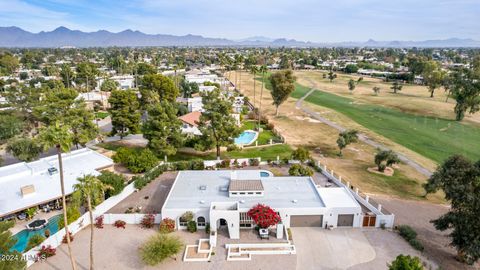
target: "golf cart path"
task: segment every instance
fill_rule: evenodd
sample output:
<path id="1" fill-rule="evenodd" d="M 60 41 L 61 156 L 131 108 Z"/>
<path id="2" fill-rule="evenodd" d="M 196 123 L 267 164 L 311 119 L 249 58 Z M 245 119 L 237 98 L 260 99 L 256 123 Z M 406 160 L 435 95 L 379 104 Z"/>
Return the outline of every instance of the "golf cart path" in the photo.
<path id="1" fill-rule="evenodd" d="M 308 108 L 302 106 L 305 99 L 317 89 L 313 88 L 298 100 L 297 100 L 296 104 L 296 108 L 300 109 L 311 117 L 338 130 L 342 132 L 346 130 L 344 127 L 321 116 L 316 112 Z M 402 154 L 397 152 L 399 159 L 403 162 L 412 167 L 420 173 L 428 177 L 432 176 L 432 172 L 418 163 L 406 156 Z M 384 145 L 377 142 L 367 137 L 365 134 L 359 133 L 359 140 L 376 148 L 384 150 L 391 150 Z M 313 85 L 314 84 L 309 77 L 308 79 L 309 83 Z"/>

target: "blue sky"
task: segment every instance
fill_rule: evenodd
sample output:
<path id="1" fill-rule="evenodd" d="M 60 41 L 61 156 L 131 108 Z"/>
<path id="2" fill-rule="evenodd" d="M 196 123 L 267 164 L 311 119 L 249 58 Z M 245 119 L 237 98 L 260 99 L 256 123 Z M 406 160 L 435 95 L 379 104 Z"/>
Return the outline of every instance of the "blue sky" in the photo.
<path id="1" fill-rule="evenodd" d="M 252 36 L 282 37 L 319 42 L 352 41 L 362 41 L 371 38 L 377 40 L 411 40 L 442 39 L 451 37 L 480 39 L 480 0 L 333 0 L 328 1 L 316 0 L 167 0 L 0 0 L 0 26 L 17 26 L 32 32 L 49 31 L 61 26 L 84 31 L 96 31 L 102 29 L 115 32 L 130 29 L 152 34 L 158 33 L 179 35 L 196 34 L 211 37 L 221 37 L 233 39 L 239 39 Z"/>

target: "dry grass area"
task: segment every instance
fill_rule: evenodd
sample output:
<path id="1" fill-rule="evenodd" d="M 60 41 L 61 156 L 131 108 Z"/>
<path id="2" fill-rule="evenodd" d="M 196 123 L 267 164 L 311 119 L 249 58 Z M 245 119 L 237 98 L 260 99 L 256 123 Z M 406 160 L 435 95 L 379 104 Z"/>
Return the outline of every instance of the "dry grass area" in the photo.
<path id="1" fill-rule="evenodd" d="M 325 164 L 348 180 L 355 186 L 367 193 L 376 193 L 393 195 L 403 198 L 424 200 L 422 196 L 424 192 L 421 184 L 427 181 L 425 177 L 409 166 L 401 164 L 393 177 L 382 176 L 367 171 L 367 167 L 372 167 L 376 149 L 364 143 L 356 143 L 347 147 L 342 158 L 337 156 L 338 150 L 336 143 L 338 136 L 337 130 L 311 118 L 295 107 L 295 99 L 289 98 L 280 108 L 280 117 L 274 117 L 275 110 L 269 90 L 264 90 L 261 101 L 262 107 L 262 114 L 267 116 L 270 120 L 286 139 L 288 144 L 295 146 L 306 146 L 311 148 L 313 155 L 318 158 Z M 405 148 L 371 132 L 366 133 L 380 142 L 397 150 L 401 149 L 403 153 L 414 157 L 418 162 L 431 168 L 435 167 L 433 162 Z M 339 114 L 316 105 L 307 104 L 312 108 L 328 118 L 335 121 L 342 119 L 339 123 L 347 127 L 367 131 L 359 125 Z M 254 80 L 251 74 L 243 72 L 241 78 L 242 92 L 249 97 L 252 103 L 254 102 L 253 87 Z M 255 104 L 259 107 L 261 82 L 255 81 L 256 85 Z M 441 193 L 427 198 L 433 202 L 443 202 Z M 227 77 L 234 81 L 234 73 L 227 73 Z"/>
<path id="2" fill-rule="evenodd" d="M 356 87 L 353 94 L 349 93 L 347 84 L 350 79 L 357 80 L 361 76 L 337 73 L 337 78 L 332 82 L 323 78 L 323 74 L 327 71 L 295 71 L 298 83 L 307 86 L 311 86 L 310 79 L 315 81 L 315 87 L 321 90 L 354 99 L 360 102 L 364 101 L 370 103 L 398 109 L 407 112 L 449 119 L 454 119 L 455 117 L 453 110 L 455 102 L 451 97 L 445 103 L 447 96 L 443 88 L 436 89 L 434 98 L 430 97 L 427 87 L 418 85 L 404 85 L 401 92 L 394 94 L 390 88 L 392 84 L 384 82 L 380 79 L 365 77 Z M 464 121 L 468 121 L 476 124 L 480 124 L 480 114 L 469 115 L 467 114 Z M 379 95 L 375 96 L 372 89 L 376 86 L 381 89 Z"/>

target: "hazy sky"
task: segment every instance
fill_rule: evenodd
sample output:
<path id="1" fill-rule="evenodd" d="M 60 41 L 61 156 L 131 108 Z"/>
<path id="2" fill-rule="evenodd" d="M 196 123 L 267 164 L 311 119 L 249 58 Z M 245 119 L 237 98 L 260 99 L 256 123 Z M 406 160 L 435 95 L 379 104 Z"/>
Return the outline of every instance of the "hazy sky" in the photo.
<path id="1" fill-rule="evenodd" d="M 253 36 L 282 37 L 319 42 L 326 41 L 362 41 L 371 38 L 377 40 L 411 40 L 442 39 L 451 37 L 480 39 L 480 0 L 329 0 L 205 0 L 0 0 L 0 26 L 17 26 L 29 31 L 38 32 L 43 30 L 49 31 L 61 26 L 84 31 L 96 31 L 102 29 L 116 32 L 128 29 L 137 30 L 152 34 L 157 33 L 181 35 L 190 34 L 237 39 Z"/>

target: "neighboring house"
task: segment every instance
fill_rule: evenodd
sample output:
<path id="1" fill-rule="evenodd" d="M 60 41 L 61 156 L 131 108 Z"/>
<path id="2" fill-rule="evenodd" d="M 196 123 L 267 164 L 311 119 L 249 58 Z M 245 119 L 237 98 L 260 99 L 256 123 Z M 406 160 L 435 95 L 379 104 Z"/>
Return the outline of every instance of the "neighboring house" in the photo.
<path id="1" fill-rule="evenodd" d="M 103 92 L 91 91 L 86 93 L 81 93 L 77 96 L 76 100 L 77 99 L 83 98 L 85 101 L 89 109 L 93 109 L 96 102 L 101 103 L 104 108 L 108 107 L 108 99 L 111 93 L 107 92 Z"/>
<path id="2" fill-rule="evenodd" d="M 33 207 L 55 203 L 61 196 L 58 161 L 57 154 L 27 163 L 23 162 L 7 166 L 0 167 L 0 217 L 4 217 L 24 210 Z M 113 166 L 113 161 L 109 158 L 95 151 L 86 148 L 62 154 L 64 175 L 65 193 L 68 195 L 73 192 L 73 185 L 77 183 L 77 178 L 90 174 L 95 175 L 99 175 L 101 170 L 107 169 Z"/>
<path id="3" fill-rule="evenodd" d="M 200 135 L 202 134 L 198 128 L 198 124 L 200 120 L 201 112 L 197 111 L 194 111 L 179 117 L 179 121 L 180 119 L 182 121 L 182 125 L 181 129 L 183 134 L 194 135 Z"/>
<path id="4" fill-rule="evenodd" d="M 192 211 L 198 227 L 203 228 L 209 222 L 212 233 L 222 229 L 227 230 L 231 239 L 239 239 L 241 229 L 253 229 L 255 225 L 253 220 L 246 213 L 257 204 L 265 204 L 278 212 L 281 217 L 281 227 L 362 227 L 362 208 L 348 189 L 344 187 L 321 187 L 316 185 L 311 177 L 285 176 L 277 177 L 268 172 L 259 170 L 242 170 L 236 171 L 228 170 L 206 171 L 183 171 L 179 172 L 162 208 L 162 218 L 169 218 L 175 220 L 177 229 L 186 229 L 187 222 L 180 217 L 187 211 Z"/>
<path id="5" fill-rule="evenodd" d="M 240 96 L 236 96 L 238 97 L 235 97 L 232 104 L 233 110 L 236 113 L 241 113 L 243 109 L 244 103 L 245 98 Z"/>
<path id="6" fill-rule="evenodd" d="M 214 91 L 217 88 L 214 86 L 209 86 L 199 85 L 199 92 L 202 93 L 206 93 Z"/>
<path id="7" fill-rule="evenodd" d="M 135 87 L 135 76 L 131 75 L 122 75 L 120 76 L 113 76 L 108 79 L 110 79 L 118 83 L 119 84 L 118 88 L 122 90 L 125 90 L 130 89 Z M 105 78 L 97 78 L 97 85 L 95 89 L 99 91 L 101 88 L 101 86 L 105 80 Z"/>
<path id="8" fill-rule="evenodd" d="M 204 111 L 202 97 L 193 97 L 191 98 L 187 98 L 187 107 L 189 112 L 202 112 Z"/>

